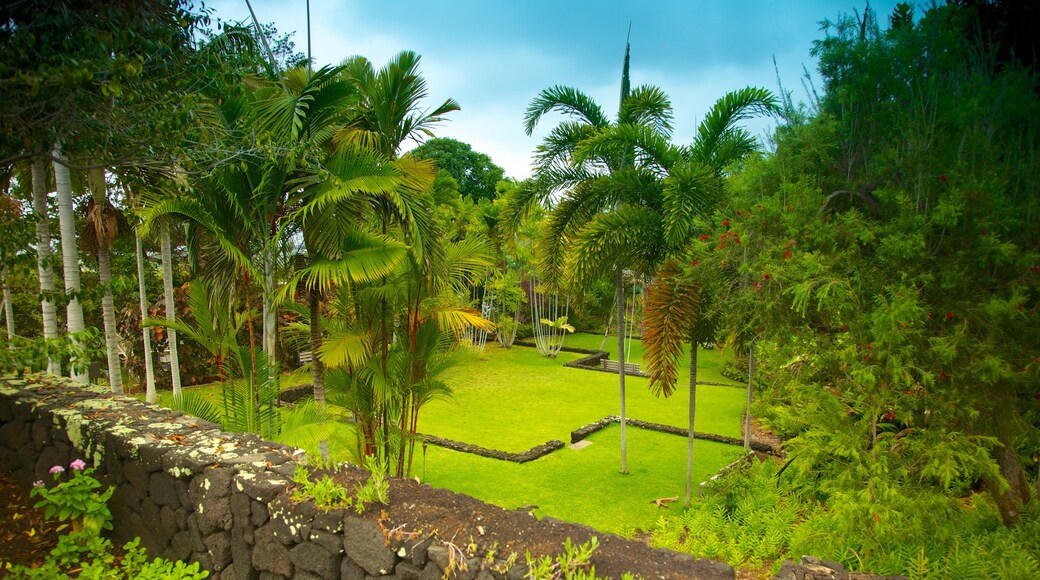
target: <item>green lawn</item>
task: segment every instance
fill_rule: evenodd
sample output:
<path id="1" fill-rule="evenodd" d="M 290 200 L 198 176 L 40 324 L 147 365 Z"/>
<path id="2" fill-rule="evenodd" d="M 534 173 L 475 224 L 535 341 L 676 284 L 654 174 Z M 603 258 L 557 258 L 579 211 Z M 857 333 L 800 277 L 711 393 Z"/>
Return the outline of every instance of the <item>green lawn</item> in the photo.
<path id="1" fill-rule="evenodd" d="M 583 356 L 562 351 L 557 359 L 542 358 L 534 348 L 518 347 L 504 349 L 495 345 L 488 347 L 484 354 L 473 354 L 451 370 L 446 380 L 454 390 L 454 400 L 433 402 L 424 408 L 419 428 L 422 432 L 512 452 L 520 452 L 551 439 L 559 439 L 569 443 L 570 431 L 609 415 L 619 415 L 619 397 L 617 375 L 563 367 L 564 362 Z M 740 388 L 703 385 L 698 390 L 697 430 L 736 437 L 740 437 L 740 422 L 746 396 Z M 629 376 L 626 380 L 626 413 L 631 418 L 677 426 L 687 426 L 688 389 L 684 383 L 669 399 L 654 397 L 647 388 L 647 379 Z M 702 351 L 701 360 L 716 367 L 721 365 L 717 351 Z M 581 338 L 595 335 L 575 335 Z"/>
<path id="2" fill-rule="evenodd" d="M 728 384 L 737 384 L 730 379 L 723 377 L 720 372 L 723 363 L 732 359 L 730 352 L 719 349 L 706 350 L 701 348 L 698 354 L 698 380 Z M 599 350 L 602 343 L 612 359 L 617 359 L 617 335 L 609 335 L 604 345 L 603 340 L 603 335 L 579 332 L 566 337 L 563 346 Z M 625 357 L 630 361 L 642 364 L 643 350 L 642 342 L 633 339 L 630 343 L 626 342 L 626 349 L 631 348 L 631 354 Z M 688 344 L 684 349 L 684 354 L 679 358 L 680 368 L 685 370 L 680 376 L 680 382 L 686 382 L 689 366 L 689 349 Z"/>
<path id="3" fill-rule="evenodd" d="M 682 437 L 638 429 L 628 429 L 629 476 L 619 474 L 619 426 L 610 426 L 588 438 L 592 444 L 580 450 L 565 448 L 533 462 L 518 464 L 456 452 L 433 446 L 428 447 L 425 463 L 417 449 L 415 473 L 432 485 L 461 492 L 509 509 L 535 504 L 534 514 L 585 524 L 604 531 L 628 535 L 639 529 L 647 529 L 663 514 L 681 509 L 686 463 L 686 440 Z M 697 441 L 695 445 L 695 483 L 705 480 L 741 455 L 742 448 L 706 441 Z M 651 503 L 653 499 L 676 496 L 680 499 L 667 511 Z"/>
<path id="4" fill-rule="evenodd" d="M 619 426 L 613 425 L 589 437 L 590 445 L 581 450 L 563 449 L 535 461 L 521 465 L 429 446 L 425 456 L 417 449 L 413 474 L 434 486 L 455 490 L 510 509 L 525 505 L 537 505 L 536 514 L 586 524 L 606 531 L 624 534 L 650 527 L 664 511 L 651 503 L 655 498 L 683 496 L 686 452 L 685 437 L 629 428 L 628 433 L 629 476 L 620 475 Z M 563 351 L 556 360 L 540 356 L 536 349 L 526 347 L 502 348 L 491 342 L 484 352 L 470 351 L 444 377 L 454 391 L 454 399 L 431 402 L 422 412 L 419 428 L 421 432 L 511 452 L 520 452 L 555 438 L 570 443 L 570 431 L 619 412 L 617 375 L 564 367 L 563 363 L 584 356 Z M 679 389 L 668 399 L 655 397 L 648 391 L 646 378 L 627 377 L 627 415 L 634 419 L 686 427 L 688 398 L 686 383 L 687 367 L 682 367 Z M 697 430 L 738 437 L 746 393 L 741 387 L 701 385 L 698 390 Z M 743 454 L 740 447 L 698 440 L 695 449 L 695 483 L 703 481 Z M 699 351 L 699 380 L 735 384 L 718 373 L 728 354 L 717 350 Z M 345 423 L 329 446 L 334 461 L 352 460 L 354 430 Z M 603 336 L 581 333 L 568 336 L 566 345 L 597 349 Z M 219 384 L 190 389 L 219 402 Z M 632 361 L 641 361 L 642 346 L 634 340 Z M 287 379 L 287 384 L 306 382 L 310 375 L 303 374 Z M 616 347 L 616 338 L 610 337 L 606 348 Z"/>

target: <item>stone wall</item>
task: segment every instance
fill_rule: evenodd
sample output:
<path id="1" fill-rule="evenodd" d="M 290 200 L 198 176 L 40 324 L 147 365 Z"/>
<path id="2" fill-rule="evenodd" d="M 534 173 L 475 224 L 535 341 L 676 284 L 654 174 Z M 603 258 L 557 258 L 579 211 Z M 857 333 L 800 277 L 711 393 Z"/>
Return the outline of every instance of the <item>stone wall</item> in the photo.
<path id="1" fill-rule="evenodd" d="M 0 379 L 0 468 L 28 487 L 35 480 L 49 481 L 47 469 L 81 457 L 98 468 L 97 475 L 116 488 L 110 503 L 118 543 L 139 535 L 151 554 L 199 562 L 217 578 L 253 579 L 300 578 L 366 578 L 435 579 L 444 576 L 484 580 L 523 577 L 525 551 L 537 556 L 559 553 L 567 537 L 580 544 L 597 535 L 600 545 L 592 561 L 600 575 L 614 577 L 630 571 L 647 578 L 734 578 L 732 567 L 660 549 L 579 526 L 496 507 L 463 495 L 432 488 L 412 480 L 391 480 L 389 505 L 372 504 L 363 512 L 319 509 L 312 503 L 291 501 L 291 478 L 304 453 L 248 435 L 223 433 L 215 425 L 131 399 L 111 395 L 106 389 L 77 385 L 52 377 L 31 377 L 25 380 Z M 360 469 L 345 467 L 334 474 L 348 489 L 369 477 Z"/>

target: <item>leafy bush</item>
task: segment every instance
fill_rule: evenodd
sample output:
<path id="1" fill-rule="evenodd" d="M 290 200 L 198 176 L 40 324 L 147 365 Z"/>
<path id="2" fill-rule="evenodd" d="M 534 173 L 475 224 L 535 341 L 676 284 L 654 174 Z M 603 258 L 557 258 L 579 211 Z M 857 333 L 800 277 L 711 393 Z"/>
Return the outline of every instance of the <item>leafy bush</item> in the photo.
<path id="1" fill-rule="evenodd" d="M 188 564 L 157 558 L 149 562 L 144 548 L 139 547 L 139 538 L 123 545 L 125 556 L 116 562 L 111 541 L 99 535 L 102 530 L 112 528 L 112 517 L 106 503 L 114 491 L 113 486 L 102 492 L 97 491 L 103 486 L 93 476 L 94 468 L 87 468 L 83 460 L 77 459 L 70 463 L 71 477 L 61 482 L 67 470 L 62 466 L 55 465 L 49 470 L 58 484 L 49 490 L 41 480 L 35 483 L 30 495 L 41 498 L 35 507 L 44 509 L 46 517 L 58 517 L 61 521 L 72 521 L 71 532 L 60 537 L 58 543 L 40 567 L 13 566 L 9 571 L 12 579 L 49 579 L 63 577 L 78 573 L 78 578 L 93 580 L 107 579 L 199 579 L 208 577 L 209 572 L 201 569 L 198 563 Z"/>
<path id="2" fill-rule="evenodd" d="M 748 571 L 776 570 L 783 560 L 809 553 L 843 563 L 847 568 L 879 574 L 904 574 L 913 579 L 957 577 L 962 578 L 1015 578 L 1040 577 L 1040 506 L 1030 505 L 1017 527 L 1003 527 L 999 514 L 985 495 L 973 495 L 961 501 L 931 490 L 908 493 L 887 502 L 883 510 L 864 503 L 855 494 L 830 496 L 825 505 L 819 501 L 820 494 L 811 488 L 790 486 L 787 474 L 777 477 L 779 466 L 770 460 L 732 473 L 713 485 L 682 514 L 662 517 L 652 531 L 652 545 L 688 552 L 698 557 L 718 559 Z"/>

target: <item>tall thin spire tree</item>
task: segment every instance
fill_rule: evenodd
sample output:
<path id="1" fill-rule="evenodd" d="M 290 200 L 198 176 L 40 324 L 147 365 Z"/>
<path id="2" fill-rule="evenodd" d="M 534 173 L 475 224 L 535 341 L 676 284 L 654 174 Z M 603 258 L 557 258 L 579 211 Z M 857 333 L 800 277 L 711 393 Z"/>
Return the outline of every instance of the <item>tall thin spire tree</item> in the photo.
<path id="1" fill-rule="evenodd" d="M 624 288 L 624 267 L 619 262 L 616 266 L 616 311 L 618 342 L 618 369 L 620 401 L 621 465 L 620 471 L 623 475 L 628 473 L 627 457 L 625 366 L 625 318 L 624 307 L 625 303 Z M 628 98 L 630 91 L 630 42 L 631 22 L 630 24 L 626 44 L 623 66 L 619 105 L 619 112 L 622 104 Z"/>

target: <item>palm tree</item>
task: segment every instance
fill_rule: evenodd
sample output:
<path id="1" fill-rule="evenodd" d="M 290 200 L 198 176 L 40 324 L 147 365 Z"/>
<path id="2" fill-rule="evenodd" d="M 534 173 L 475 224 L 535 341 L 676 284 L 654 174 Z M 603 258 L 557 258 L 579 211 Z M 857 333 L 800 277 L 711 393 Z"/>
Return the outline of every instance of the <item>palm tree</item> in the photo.
<path id="1" fill-rule="evenodd" d="M 56 311 L 53 299 L 54 291 L 53 271 L 50 264 L 51 248 L 51 239 L 48 218 L 49 214 L 47 197 L 48 179 L 44 160 L 39 156 L 33 159 L 31 167 L 32 194 L 36 236 L 36 247 L 41 296 L 41 306 L 44 338 L 48 340 L 58 339 L 58 331 Z M 61 358 L 51 357 L 48 361 L 48 372 L 55 375 L 61 375 Z"/>
<path id="2" fill-rule="evenodd" d="M 62 249 L 65 291 L 69 300 L 66 308 L 68 333 L 73 337 L 73 342 L 82 348 L 79 338 L 85 330 L 82 306 L 78 298 L 80 290 L 80 271 L 77 240 L 73 210 L 72 185 L 69 169 L 64 163 L 65 159 L 60 147 L 54 147 L 54 170 L 57 193 L 57 199 L 61 245 Z M 85 361 L 73 361 L 71 365 L 71 377 L 77 382 L 86 383 L 88 379 Z"/>
<path id="3" fill-rule="evenodd" d="M 97 257 L 98 263 L 99 280 L 103 289 L 102 306 L 103 321 L 110 387 L 114 394 L 123 394 L 121 364 L 118 343 L 118 331 L 116 326 L 114 301 L 111 288 L 112 275 L 111 268 L 111 248 L 120 231 L 121 221 L 123 231 L 127 227 L 125 218 L 108 201 L 107 187 L 104 170 L 96 169 L 88 172 L 88 188 L 92 195 L 88 208 L 88 212 L 83 239 L 84 246 Z"/>
<path id="4" fill-rule="evenodd" d="M 587 141 L 612 129 L 649 130 L 665 135 L 671 132 L 672 110 L 667 96 L 657 87 L 645 86 L 630 89 L 629 74 L 630 49 L 626 43 L 619 110 L 616 121 L 612 123 L 599 105 L 581 91 L 568 87 L 555 86 L 541 92 L 530 105 L 525 116 L 525 129 L 529 136 L 541 119 L 550 112 L 561 112 L 571 118 L 556 126 L 537 149 L 534 187 L 519 188 L 509 214 L 514 225 L 530 205 L 558 193 L 564 195 L 549 214 L 547 226 L 539 242 L 543 278 L 549 285 L 561 288 L 565 285 L 580 288 L 609 268 L 614 274 L 619 361 L 625 360 L 624 269 L 634 267 L 643 270 L 649 261 L 626 248 L 624 252 L 597 252 L 594 261 L 596 266 L 565 276 L 567 257 L 576 242 L 587 237 L 588 227 L 603 225 L 603 217 L 638 211 L 644 196 L 653 194 L 657 180 L 643 168 L 643 161 L 628 147 L 600 148 L 594 151 L 583 147 Z M 625 366 L 618 364 L 621 429 L 621 473 L 628 473 L 625 400 Z M 632 244 L 653 254 L 655 248 Z"/>
<path id="5" fill-rule="evenodd" d="M 693 144 L 683 148 L 672 148 L 662 136 L 643 131 L 617 130 L 585 145 L 591 149 L 611 147 L 618 141 L 632 147 L 640 158 L 653 159 L 657 174 L 666 176 L 661 180 L 660 202 L 638 218 L 612 223 L 579 246 L 577 261 L 580 265 L 587 248 L 608 247 L 620 252 L 634 239 L 643 239 L 645 244 L 663 248 L 664 261 L 647 292 L 644 345 L 652 393 L 670 397 L 677 379 L 676 366 L 685 341 L 690 344 L 690 391 L 686 490 L 685 501 L 688 506 L 691 499 L 697 375 L 697 344 L 713 341 L 716 333 L 715 321 L 711 316 L 711 280 L 694 267 L 683 267 L 680 257 L 685 255 L 697 230 L 697 219 L 708 214 L 719 197 L 725 168 L 754 152 L 756 141 L 736 124 L 754 114 L 778 112 L 776 97 L 764 89 L 746 88 L 727 94 L 717 102 L 699 126 Z M 625 235 L 612 234 L 611 228 L 624 229 Z"/>

